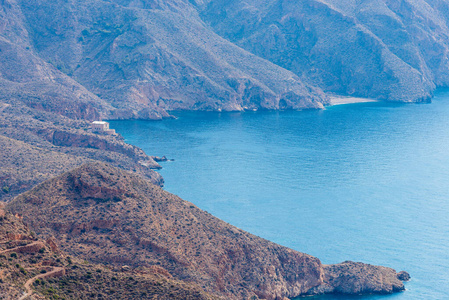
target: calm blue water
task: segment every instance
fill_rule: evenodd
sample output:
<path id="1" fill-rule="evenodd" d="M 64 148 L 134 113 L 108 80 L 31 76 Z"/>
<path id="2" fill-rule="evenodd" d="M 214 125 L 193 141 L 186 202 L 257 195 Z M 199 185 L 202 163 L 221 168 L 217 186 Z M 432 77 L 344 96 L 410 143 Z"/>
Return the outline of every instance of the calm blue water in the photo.
<path id="1" fill-rule="evenodd" d="M 167 190 L 178 195 L 230 223 L 257 235 L 300 251 L 319 257 L 323 263 L 336 263 L 346 260 L 360 261 L 393 267 L 398 270 L 406 270 L 414 277 L 406 286 L 406 292 L 390 296 L 348 297 L 327 296 L 318 299 L 449 299 L 449 91 L 439 91 L 432 104 L 401 104 L 369 103 L 335 106 L 323 111 L 236 113 L 181 112 L 177 120 L 151 121 L 113 121 L 110 125 L 123 135 L 127 142 L 142 147 L 149 155 L 164 155 L 176 161 L 164 163 L 160 173 L 164 176 Z"/>

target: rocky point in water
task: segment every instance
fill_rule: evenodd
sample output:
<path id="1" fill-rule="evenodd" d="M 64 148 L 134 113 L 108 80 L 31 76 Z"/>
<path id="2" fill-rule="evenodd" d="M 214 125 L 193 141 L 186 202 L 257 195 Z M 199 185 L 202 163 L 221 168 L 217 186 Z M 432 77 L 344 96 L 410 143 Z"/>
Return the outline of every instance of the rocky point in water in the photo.
<path id="1" fill-rule="evenodd" d="M 158 266 L 166 270 L 176 279 L 198 284 L 207 292 L 228 299 L 282 299 L 305 295 L 328 293 L 362 294 L 377 293 L 390 293 L 404 290 L 403 275 L 390 268 L 374 266 L 361 263 L 349 262 L 333 265 L 322 265 L 319 259 L 276 244 L 255 236 L 226 223 L 199 209 L 195 205 L 165 191 L 140 176 L 100 163 L 89 163 L 47 181 L 14 199 L 6 208 L 12 212 L 23 214 L 24 221 L 42 238 L 53 237 L 59 242 L 61 249 L 72 255 L 94 262 L 118 266 L 128 265 L 134 267 L 143 266 L 147 267 Z"/>

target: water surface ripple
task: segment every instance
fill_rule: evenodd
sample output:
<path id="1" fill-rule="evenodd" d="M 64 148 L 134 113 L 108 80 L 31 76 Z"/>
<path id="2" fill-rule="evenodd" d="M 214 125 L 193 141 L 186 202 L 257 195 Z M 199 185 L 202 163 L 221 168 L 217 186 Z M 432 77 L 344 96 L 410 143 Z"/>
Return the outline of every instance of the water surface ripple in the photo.
<path id="1" fill-rule="evenodd" d="M 368 299 L 449 299 L 449 91 L 443 90 L 438 92 L 432 104 L 403 104 L 369 103 L 335 106 L 323 111 L 232 113 L 180 112 L 177 120 L 151 121 L 112 121 L 111 126 L 124 136 L 127 142 L 142 147 L 149 155 L 164 155 L 176 161 L 164 163 L 161 172 L 166 182 L 166 190 L 194 203 L 201 208 L 234 225 L 262 237 L 303 252 L 319 257 L 323 263 L 336 263 L 346 260 L 362 261 L 407 270 L 413 278 L 406 286 L 407 292 L 389 296 L 372 296 Z M 348 299 L 347 296 L 325 296 L 318 299 Z"/>

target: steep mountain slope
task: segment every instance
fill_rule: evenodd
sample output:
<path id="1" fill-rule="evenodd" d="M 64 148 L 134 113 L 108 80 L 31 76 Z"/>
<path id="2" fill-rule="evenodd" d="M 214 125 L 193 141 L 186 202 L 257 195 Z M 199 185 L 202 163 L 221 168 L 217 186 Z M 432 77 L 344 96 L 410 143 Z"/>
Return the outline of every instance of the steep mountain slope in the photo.
<path id="1" fill-rule="evenodd" d="M 152 184 L 140 177 L 106 165 L 95 163 L 88 164 L 50 180 L 15 198 L 8 206 L 10 211 L 24 214 L 24 220 L 42 237 L 55 236 L 63 249 L 69 253 L 97 263 L 105 263 L 117 266 L 124 265 L 151 267 L 157 265 L 167 270 L 177 279 L 197 284 L 207 291 L 231 299 L 279 299 L 301 295 L 337 292 L 350 293 L 389 293 L 403 290 L 404 286 L 393 269 L 349 262 L 324 267 L 317 258 L 283 247 L 247 233 L 222 221 Z"/>
<path id="2" fill-rule="evenodd" d="M 120 118 L 145 118 L 156 119 L 168 116 L 166 110 L 183 109 L 226 110 L 295 108 L 320 108 L 329 101 L 320 90 L 302 82 L 295 74 L 247 52 L 215 34 L 200 19 L 194 7 L 187 1 L 176 1 L 156 3 L 152 1 L 101 1 L 97 0 L 67 1 L 27 1 L 17 0 L 26 22 L 26 29 L 33 52 L 82 84 L 90 91 L 111 103 L 118 110 L 107 117 Z"/>
<path id="3" fill-rule="evenodd" d="M 212 0 L 198 6 L 202 9 L 202 17 L 219 34 L 240 46 L 287 69 L 311 79 L 313 83 L 328 91 L 342 94 L 398 101 L 429 101 L 435 86 L 448 86 L 449 67 L 448 52 L 449 48 L 448 11 L 448 1 L 370 0 L 366 1 L 326 0 L 307 0 L 303 1 L 275 0 L 258 1 L 254 0 L 234 0 L 230 1 Z"/>
<path id="4" fill-rule="evenodd" d="M 429 101 L 435 87 L 449 85 L 449 62 L 448 5 L 446 1 L 375 0 L 363 1 L 317 0 L 294 1 L 284 0 L 247 1 L 237 0 L 228 1 L 218 0 L 194 1 L 115 0 L 49 1 L 4 0 L 0 5 L 0 84 L 3 95 L 15 95 L 29 105 L 79 118 L 96 119 L 101 117 L 158 119 L 170 116 L 166 111 L 182 109 L 224 110 L 289 109 L 321 108 L 330 102 L 321 90 L 340 94 L 408 102 Z"/>
<path id="5" fill-rule="evenodd" d="M 21 9 L 14 0 L 0 1 L 0 100 L 7 102 L 11 99 L 18 99 L 28 106 L 61 114 L 72 118 L 93 120 L 99 118 L 101 114 L 106 114 L 112 109 L 110 105 L 93 94 L 81 85 L 45 61 L 34 51 L 25 23 L 26 19 L 23 15 Z"/>
<path id="6" fill-rule="evenodd" d="M 170 116 L 167 111 L 181 109 L 225 110 L 290 109 L 321 108 L 330 102 L 322 91 L 394 101 L 416 102 L 429 101 L 435 87 L 449 85 L 449 58 L 448 2 L 444 0 L 371 0 L 367 1 L 319 0 L 292 1 L 288 0 L 230 0 L 165 1 L 147 0 L 114 0 L 48 1 L 3 0 L 0 5 L 0 97 L 14 96 L 30 106 L 76 118 L 95 119 L 103 117 L 157 119 Z"/>
<path id="7" fill-rule="evenodd" d="M 5 300 L 20 299 L 120 299 L 187 299 L 191 300 L 204 299 L 218 299 L 205 293 L 198 287 L 192 284 L 187 284 L 173 279 L 166 270 L 159 267 L 121 270 L 112 270 L 102 265 L 93 265 L 67 255 L 59 250 L 54 239 L 40 240 L 23 223 L 20 216 L 6 213 L 0 205 L 0 298 Z"/>

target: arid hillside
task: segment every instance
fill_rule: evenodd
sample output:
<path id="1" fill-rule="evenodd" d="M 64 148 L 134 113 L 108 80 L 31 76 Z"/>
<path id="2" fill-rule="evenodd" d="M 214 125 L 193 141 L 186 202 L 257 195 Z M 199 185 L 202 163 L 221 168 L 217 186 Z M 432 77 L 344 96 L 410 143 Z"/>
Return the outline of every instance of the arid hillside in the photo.
<path id="1" fill-rule="evenodd" d="M 170 111 L 178 109 L 227 111 L 269 109 L 293 109 L 322 108 L 330 102 L 328 96 L 322 92 L 392 101 L 414 102 L 430 101 L 436 87 L 449 86 L 449 44 L 448 23 L 449 7 L 447 1 L 372 0 L 367 1 L 317 0 L 294 1 L 274 0 L 261 1 L 221 0 L 189 1 L 185 0 L 158 1 L 152 0 L 114 0 L 48 1 L 3 0 L 0 4 L 0 98 L 16 97 L 31 107 L 59 113 L 74 118 L 94 119 L 103 118 L 122 118 L 157 119 L 169 117 Z"/>
<path id="2" fill-rule="evenodd" d="M 75 80 L 71 78 L 46 61 L 34 51 L 27 25 L 26 19 L 16 1 L 5 0 L 0 2 L 0 101 L 7 102 L 11 100 L 18 99 L 28 106 L 64 115 L 72 118 L 93 120 L 99 118 L 101 114 L 109 112 L 113 107 L 89 91 Z"/>
<path id="3" fill-rule="evenodd" d="M 385 0 L 352 1 L 346 0 L 310 0 L 298 1 L 270 0 L 264 1 L 248 0 L 209 0 L 200 2 L 201 16 L 217 33 L 245 49 L 276 64 L 310 80 L 314 84 L 329 92 L 394 101 L 416 102 L 429 101 L 436 86 L 447 86 L 449 82 L 449 32 L 448 28 L 449 16 L 449 2 L 442 0 L 433 1 Z"/>
<path id="4" fill-rule="evenodd" d="M 194 205 L 167 192 L 139 176 L 100 163 L 90 163 L 45 182 L 17 197 L 6 206 L 12 213 L 22 213 L 25 222 L 42 238 L 55 237 L 62 250 L 74 256 L 86 259 L 95 263 L 103 263 L 116 267 L 127 265 L 134 267 L 145 267 L 160 266 L 169 272 L 175 279 L 197 284 L 206 291 L 230 299 L 284 299 L 301 295 L 338 292 L 355 294 L 364 293 L 390 293 L 400 291 L 405 288 L 393 269 L 349 262 L 325 267 L 317 258 L 281 246 L 252 235 L 222 221 L 199 209 Z"/>
<path id="5" fill-rule="evenodd" d="M 238 47 L 214 33 L 201 21 L 193 4 L 181 0 L 168 3 L 113 1 L 85 0 L 79 1 L 38 1 L 4 0 L 0 5 L 4 17 L 0 19 L 0 58 L 2 62 L 0 81 L 5 88 L 0 94 L 6 96 L 15 94 L 29 105 L 69 115 L 65 108 L 71 108 L 84 118 L 125 118 L 158 119 L 170 116 L 166 111 L 176 109 L 234 110 L 322 108 L 329 101 L 321 90 L 306 83 L 293 73 Z"/>
<path id="6" fill-rule="evenodd" d="M 355 294 L 403 292 L 407 274 L 389 268 L 348 261 L 334 265 L 322 265 L 319 259 L 254 236 L 220 220 L 161 188 L 164 179 L 152 169 L 160 168 L 155 158 L 124 142 L 122 136 L 93 133 L 89 121 L 104 119 L 168 119 L 172 110 L 250 111 L 269 109 L 321 109 L 329 104 L 329 93 L 407 102 L 430 101 L 434 88 L 449 85 L 448 59 L 449 47 L 447 26 L 449 7 L 446 1 L 398 1 L 382 0 L 360 1 L 320 0 L 291 1 L 151 0 L 0 0 L 0 201 L 8 202 L 6 209 L 0 208 L 0 299 L 249 299 L 283 300 L 299 296 L 332 293 Z"/>
<path id="7" fill-rule="evenodd" d="M 19 194 L 30 189 L 35 185 L 87 162 L 98 161 L 107 162 L 111 164 L 136 173 L 150 179 L 154 183 L 162 185 L 164 181 L 159 174 L 151 169 L 161 168 L 154 160 L 137 147 L 125 143 L 119 135 L 107 135 L 91 133 L 90 122 L 72 119 L 58 114 L 35 108 L 30 108 L 17 99 L 11 98 L 4 102 L 0 99 L 0 201 L 7 201 Z"/>
<path id="8" fill-rule="evenodd" d="M 0 298 L 8 300 L 27 299 L 155 299 L 184 299 L 194 300 L 199 299 L 210 300 L 219 298 L 204 293 L 199 287 L 192 284 L 187 284 L 173 279 L 167 271 L 160 267 L 154 266 L 150 268 L 125 268 L 113 269 L 97 264 L 91 264 L 68 255 L 58 249 L 56 239 L 40 240 L 24 225 L 20 216 L 7 213 L 0 206 Z"/>

